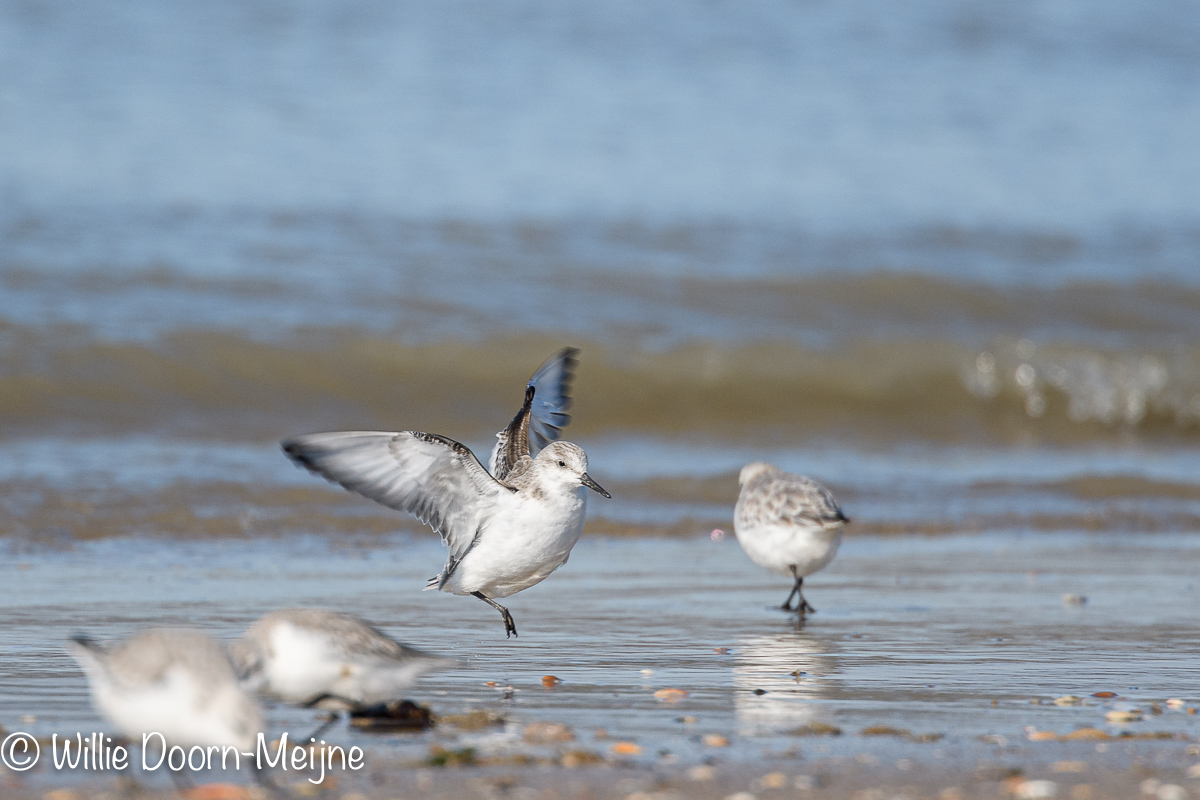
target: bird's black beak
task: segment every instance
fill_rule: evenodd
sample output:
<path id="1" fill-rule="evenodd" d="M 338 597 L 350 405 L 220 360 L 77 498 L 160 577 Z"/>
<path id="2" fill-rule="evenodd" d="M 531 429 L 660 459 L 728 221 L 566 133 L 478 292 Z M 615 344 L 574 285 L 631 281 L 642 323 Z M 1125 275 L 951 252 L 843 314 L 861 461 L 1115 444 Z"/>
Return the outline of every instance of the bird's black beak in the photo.
<path id="1" fill-rule="evenodd" d="M 581 477 L 581 484 L 595 491 L 606 498 L 611 499 L 611 495 L 596 482 L 585 472 Z"/>

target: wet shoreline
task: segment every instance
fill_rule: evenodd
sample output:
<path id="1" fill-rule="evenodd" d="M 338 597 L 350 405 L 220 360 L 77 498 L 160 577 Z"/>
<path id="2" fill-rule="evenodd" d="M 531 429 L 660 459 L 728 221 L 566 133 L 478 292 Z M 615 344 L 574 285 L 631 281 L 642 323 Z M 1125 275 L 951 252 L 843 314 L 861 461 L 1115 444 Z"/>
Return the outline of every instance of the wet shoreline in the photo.
<path id="1" fill-rule="evenodd" d="M 1193 670 L 1200 643 L 1193 617 L 1200 590 L 1200 546 L 1188 535 L 1132 536 L 1079 534 L 977 534 L 916 539 L 850 537 L 835 563 L 805 586 L 818 612 L 799 630 L 770 605 L 780 603 L 788 587 L 750 565 L 733 542 L 706 537 L 617 539 L 586 536 L 558 575 L 509 603 L 523 636 L 507 642 L 493 612 L 478 602 L 419 591 L 442 557 L 435 538 L 399 535 L 364 546 L 309 536 L 266 541 L 109 539 L 21 555 L 0 592 L 0 641 L 8 665 L 0 685 L 1 726 L 42 736 L 105 729 L 88 704 L 84 679 L 58 643 L 75 631 L 112 639 L 149 624 L 194 626 L 228 639 L 262 611 L 286 605 L 318 605 L 354 611 L 408 644 L 464 660 L 464 667 L 426 677 L 410 693 L 446 720 L 484 709 L 507 723 L 466 731 L 448 722 L 425 734 L 374 736 L 338 727 L 328 740 L 365 747 L 371 759 L 392 759 L 403 776 L 441 750 L 472 749 L 480 762 L 519 767 L 522 759 L 552 758 L 556 748 L 528 744 L 523 735 L 532 722 L 556 722 L 571 731 L 571 748 L 612 759 L 617 742 L 635 743 L 637 769 L 698 766 L 713 758 L 736 769 L 797 748 L 808 757 L 922 758 L 934 749 L 958 760 L 1011 751 L 1019 765 L 1028 747 L 1075 753 L 1073 743 L 1028 742 L 1029 729 L 1061 735 L 1096 727 L 1112 746 L 1174 754 L 1200 735 Z M 266 713 L 272 735 L 314 728 L 314 712 L 274 707 Z M 1137 721 L 1114 726 L 1105 714 L 1130 707 L 1143 712 Z M 62 785 L 68 775 L 31 774 L 31 786 Z M 688 692 L 675 703 L 655 698 L 664 687 Z M 1064 694 L 1083 697 L 1080 705 L 1055 705 Z M 1066 594 L 1085 595 L 1086 605 L 1063 603 Z M 550 673 L 562 681 L 550 689 L 542 683 Z M 1101 690 L 1117 693 L 1111 700 L 1090 697 Z M 1183 709 L 1164 705 L 1172 697 L 1184 700 Z"/>

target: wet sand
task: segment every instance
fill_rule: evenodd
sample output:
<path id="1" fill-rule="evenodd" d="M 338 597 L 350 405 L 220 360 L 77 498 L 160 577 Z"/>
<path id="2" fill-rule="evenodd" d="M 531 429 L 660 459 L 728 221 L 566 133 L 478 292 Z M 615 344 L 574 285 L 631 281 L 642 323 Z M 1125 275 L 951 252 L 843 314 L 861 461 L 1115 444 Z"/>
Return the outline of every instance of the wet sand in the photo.
<path id="1" fill-rule="evenodd" d="M 407 643 L 462 659 L 463 667 L 428 676 L 410 693 L 444 721 L 424 734 L 371 735 L 341 726 L 326 734 L 327 741 L 365 749 L 367 770 L 340 778 L 339 791 L 365 791 L 372 796 L 464 796 L 496 783 L 600 798 L 653 790 L 660 778 L 688 797 L 726 796 L 773 772 L 810 778 L 817 796 L 837 796 L 887 785 L 892 794 L 923 796 L 957 785 L 967 796 L 992 796 L 1012 774 L 1094 785 L 1097 798 L 1150 777 L 1177 783 L 1200 733 L 1195 675 L 1200 636 L 1194 622 L 1200 583 L 1200 542 L 1187 535 L 1038 534 L 848 538 L 835 564 L 806 583 L 808 599 L 821 610 L 802 627 L 771 606 L 781 602 L 788 586 L 753 567 L 732 541 L 704 537 L 621 539 L 587 536 L 555 577 L 509 601 L 522 636 L 506 641 L 496 612 L 470 599 L 419 591 L 443 557 L 433 536 L 343 541 L 301 537 L 268 541 L 110 539 L 6 557 L 0 636 L 7 668 L 0 679 L 0 726 L 44 737 L 105 730 L 87 701 L 83 677 L 59 644 L 74 631 L 115 638 L 148 624 L 190 625 L 230 638 L 260 613 L 284 605 L 321 605 L 359 613 Z M 4 774 L 12 791 L 39 792 L 76 785 L 99 792 L 111 779 L 42 766 L 19 777 Z M 269 708 L 267 736 L 304 735 L 315 725 L 314 712 Z M 1141 721 L 1110 725 L 1107 712 L 1137 708 Z M 462 717 L 482 710 L 504 722 L 474 728 Z M 1051 774 L 1059 761 L 1085 762 L 1085 773 Z M 1081 728 L 1096 728 L 1095 739 L 1057 741 Z M 675 703 L 655 698 L 664 687 L 688 692 Z M 714 780 L 695 780 L 689 769 L 714 767 Z M 147 788 L 166 787 L 164 774 L 146 776 Z M 1081 705 L 1055 705 L 1064 694 L 1082 697 Z M 477 764 L 459 769 L 430 766 L 445 761 Z M 1063 602 L 1067 593 L 1089 598 L 1082 606 Z M 534 723 L 559 723 L 550 737 Z M 1103 790 L 1086 770 L 1104 771 Z"/>

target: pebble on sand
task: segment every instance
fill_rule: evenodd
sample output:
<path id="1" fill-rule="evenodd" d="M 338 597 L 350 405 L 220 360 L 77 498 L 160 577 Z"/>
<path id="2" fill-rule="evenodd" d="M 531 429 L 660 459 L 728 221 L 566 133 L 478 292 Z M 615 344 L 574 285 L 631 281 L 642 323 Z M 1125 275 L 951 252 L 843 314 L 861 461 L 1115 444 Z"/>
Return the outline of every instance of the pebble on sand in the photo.
<path id="1" fill-rule="evenodd" d="M 1184 708 L 1185 704 L 1184 700 L 1177 698 L 1171 698 L 1165 701 L 1165 705 L 1170 709 L 1177 710 Z"/>
<path id="2" fill-rule="evenodd" d="M 654 692 L 653 696 L 658 700 L 664 702 L 678 702 L 688 697 L 689 693 L 687 691 L 676 688 L 664 688 Z"/>
<path id="3" fill-rule="evenodd" d="M 757 785 L 764 789 L 784 789 L 788 787 L 788 777 L 785 773 L 779 772 L 772 772 L 764 775 L 757 781 Z"/>
<path id="4" fill-rule="evenodd" d="M 1092 693 L 1092 697 L 1104 699 L 1109 699 L 1117 697 L 1116 692 L 1106 691 Z"/>
<path id="5" fill-rule="evenodd" d="M 730 743 L 728 738 L 719 734 L 711 733 L 703 736 L 702 739 L 703 744 L 709 747 L 727 747 Z"/>
<path id="6" fill-rule="evenodd" d="M 611 747 L 611 752 L 615 755 L 638 755 L 642 753 L 642 749 L 638 744 L 631 742 L 623 741 L 614 743 Z"/>
<path id="7" fill-rule="evenodd" d="M 1139 721 L 1143 718 L 1142 712 L 1138 709 L 1131 709 L 1129 710 L 1115 710 L 1107 712 L 1105 715 L 1106 720 L 1111 723 L 1125 723 Z"/>
<path id="8" fill-rule="evenodd" d="M 1107 732 L 1093 727 L 1084 727 L 1062 736 L 1062 740 L 1105 740 L 1111 738 Z"/>
<path id="9" fill-rule="evenodd" d="M 561 679 L 553 675 L 545 675 L 542 679 L 542 685 L 548 688 L 552 688 L 562 683 Z"/>
<path id="10" fill-rule="evenodd" d="M 1029 741 L 1057 741 L 1059 737 L 1057 733 L 1053 731 L 1041 730 L 1029 730 L 1027 733 L 1027 737 Z"/>
<path id="11" fill-rule="evenodd" d="M 1189 767 L 1187 771 L 1187 777 L 1194 779 L 1200 779 L 1200 764 L 1196 764 Z"/>
<path id="12" fill-rule="evenodd" d="M 1074 695 L 1065 695 L 1057 698 L 1053 701 L 1055 705 L 1062 706 L 1074 706 L 1083 705 L 1084 702 L 1082 698 Z"/>
<path id="13" fill-rule="evenodd" d="M 561 723 L 535 721 L 526 725 L 523 734 L 523 740 L 529 744 L 550 744 L 574 741 L 575 736 L 570 727 Z"/>
<path id="14" fill-rule="evenodd" d="M 1079 594 L 1067 593 L 1062 596 L 1062 603 L 1067 606 L 1074 606 L 1076 607 L 1085 605 L 1088 601 L 1087 597 Z"/>
<path id="15" fill-rule="evenodd" d="M 860 735 L 867 736 L 889 736 L 906 737 L 911 736 L 911 730 L 894 728 L 886 725 L 875 725 L 864 728 L 860 731 Z"/>
<path id="16" fill-rule="evenodd" d="M 197 786 L 188 791 L 186 796 L 191 800 L 250 800 L 254 796 L 248 788 L 228 783 L 210 783 Z"/>
<path id="17" fill-rule="evenodd" d="M 812 736 L 821 735 L 838 736 L 842 734 L 842 730 L 834 725 L 822 722 L 813 722 L 806 725 L 787 731 L 787 734 L 793 736 Z"/>
<path id="18" fill-rule="evenodd" d="M 1162 784 L 1157 789 L 1155 796 L 1160 800 L 1187 800 L 1189 795 L 1187 790 L 1183 787 L 1176 784 Z"/>
<path id="19" fill-rule="evenodd" d="M 713 780 L 716 775 L 716 771 L 712 766 L 706 765 L 700 765 L 690 769 L 685 773 L 689 779 L 696 782 L 704 782 Z"/>
<path id="20" fill-rule="evenodd" d="M 1058 796 L 1058 784 L 1052 781 L 1044 780 L 1024 780 L 1015 787 L 1014 795 L 1020 800 L 1045 800 Z"/>

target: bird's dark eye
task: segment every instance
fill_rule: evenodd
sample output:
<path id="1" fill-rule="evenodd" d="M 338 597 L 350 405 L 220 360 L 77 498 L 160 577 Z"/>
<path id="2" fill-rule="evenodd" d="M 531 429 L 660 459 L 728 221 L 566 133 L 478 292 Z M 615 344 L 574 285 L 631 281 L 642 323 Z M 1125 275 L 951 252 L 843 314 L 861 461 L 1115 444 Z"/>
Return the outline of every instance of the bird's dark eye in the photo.
<path id="1" fill-rule="evenodd" d="M 558 465 L 565 468 L 567 466 L 566 465 L 565 461 L 560 460 L 559 462 L 558 460 Z"/>

